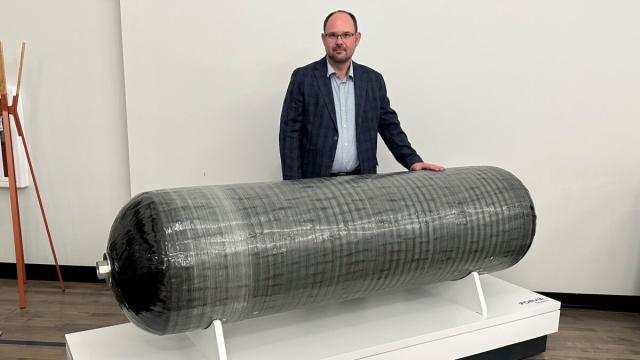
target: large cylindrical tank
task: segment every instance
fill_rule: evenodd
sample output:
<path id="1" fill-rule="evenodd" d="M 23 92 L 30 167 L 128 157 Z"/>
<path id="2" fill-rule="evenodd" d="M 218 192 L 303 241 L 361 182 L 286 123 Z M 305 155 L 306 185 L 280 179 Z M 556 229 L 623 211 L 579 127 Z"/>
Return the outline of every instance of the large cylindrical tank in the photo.
<path id="1" fill-rule="evenodd" d="M 233 185 L 197 187 L 152 191 L 137 195 L 120 211 L 112 227 L 104 261 L 99 264 L 99 271 L 106 276 L 118 302 L 127 317 L 141 328 L 157 334 L 168 334 L 206 328 L 216 319 L 228 322 L 285 311 L 309 304 L 357 298 L 383 290 L 463 278 L 473 271 L 486 273 L 504 269 L 517 263 L 530 247 L 535 231 L 535 212 L 529 193 L 520 181 L 507 171 L 493 167 L 464 167 L 438 172 L 425 171 Z"/>

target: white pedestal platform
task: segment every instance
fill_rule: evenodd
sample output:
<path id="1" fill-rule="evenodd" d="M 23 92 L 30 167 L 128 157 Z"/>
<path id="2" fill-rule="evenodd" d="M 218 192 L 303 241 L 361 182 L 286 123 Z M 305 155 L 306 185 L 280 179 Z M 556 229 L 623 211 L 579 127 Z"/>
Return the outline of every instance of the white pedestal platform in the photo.
<path id="1" fill-rule="evenodd" d="M 558 329 L 560 303 L 551 299 L 488 275 L 480 276 L 488 311 L 486 319 L 470 308 L 469 301 L 473 302 L 475 287 L 461 295 L 460 282 L 448 282 L 407 290 L 402 290 L 336 304 L 312 306 L 284 313 L 223 325 L 228 360 L 268 359 L 289 360 L 347 360 L 364 358 L 372 360 L 454 359 L 480 353 L 553 333 Z M 195 333 L 160 336 L 147 333 L 129 323 L 66 335 L 67 358 L 77 360 L 128 359 L 166 360 L 171 359 L 218 359 L 215 336 L 212 328 Z"/>

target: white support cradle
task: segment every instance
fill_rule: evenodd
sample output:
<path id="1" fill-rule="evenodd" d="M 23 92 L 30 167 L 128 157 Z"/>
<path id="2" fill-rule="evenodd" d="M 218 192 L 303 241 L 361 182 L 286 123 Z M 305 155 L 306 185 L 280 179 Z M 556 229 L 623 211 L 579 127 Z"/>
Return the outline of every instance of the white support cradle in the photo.
<path id="1" fill-rule="evenodd" d="M 209 328 L 198 331 L 190 332 L 185 334 L 194 342 L 201 356 L 205 359 L 227 360 L 227 354 L 221 320 L 214 320 L 212 324 Z"/>
<path id="2" fill-rule="evenodd" d="M 160 360 L 165 359 L 244 360 L 255 359 L 300 360 L 353 360 L 357 359 L 380 360 L 455 359 L 537 338 L 557 331 L 559 319 L 559 302 L 488 275 L 473 273 L 461 280 L 390 292 L 335 304 L 315 305 L 283 313 L 226 324 L 223 337 L 221 323 L 217 320 L 207 329 L 186 334 L 159 336 L 144 332 L 130 323 L 66 335 L 68 358 L 77 360 L 130 359 Z"/>
<path id="3" fill-rule="evenodd" d="M 483 321 L 487 318 L 487 308 L 478 272 L 472 272 L 471 274 L 459 280 L 438 284 L 433 286 L 434 290 L 439 291 L 441 296 L 448 299 L 453 302 L 461 305 L 480 315 Z M 199 331 L 191 332 L 187 334 L 197 346 L 202 356 L 208 360 L 228 360 L 221 321 L 215 319 L 209 328 Z M 216 339 L 215 343 L 212 338 Z"/>

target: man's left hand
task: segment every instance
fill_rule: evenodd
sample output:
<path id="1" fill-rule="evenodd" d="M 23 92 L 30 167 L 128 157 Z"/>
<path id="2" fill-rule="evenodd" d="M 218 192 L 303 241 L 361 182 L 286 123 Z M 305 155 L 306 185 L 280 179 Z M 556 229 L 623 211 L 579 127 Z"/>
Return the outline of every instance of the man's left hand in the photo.
<path id="1" fill-rule="evenodd" d="M 430 170 L 431 171 L 444 171 L 445 167 L 440 165 L 423 162 L 417 162 L 419 163 L 415 163 L 410 167 L 410 171 Z"/>

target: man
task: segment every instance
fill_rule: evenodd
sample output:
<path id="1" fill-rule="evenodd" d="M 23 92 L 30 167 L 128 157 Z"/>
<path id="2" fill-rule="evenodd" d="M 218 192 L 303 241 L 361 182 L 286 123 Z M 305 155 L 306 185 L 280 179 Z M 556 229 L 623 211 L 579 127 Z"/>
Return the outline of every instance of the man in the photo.
<path id="1" fill-rule="evenodd" d="M 383 77 L 378 72 L 352 61 L 353 54 L 361 39 L 361 34 L 357 28 L 357 21 L 354 15 L 344 10 L 338 10 L 328 15 L 324 23 L 324 31 L 321 36 L 326 52 L 325 58 L 295 70 L 292 75 L 282 109 L 279 140 L 283 180 L 306 178 L 376 173 L 377 134 L 378 132 L 398 162 L 411 171 L 424 170 L 442 171 L 445 167 L 424 162 L 411 146 L 399 123 L 397 115 L 390 105 Z"/>

